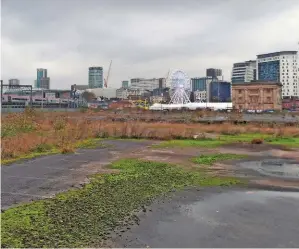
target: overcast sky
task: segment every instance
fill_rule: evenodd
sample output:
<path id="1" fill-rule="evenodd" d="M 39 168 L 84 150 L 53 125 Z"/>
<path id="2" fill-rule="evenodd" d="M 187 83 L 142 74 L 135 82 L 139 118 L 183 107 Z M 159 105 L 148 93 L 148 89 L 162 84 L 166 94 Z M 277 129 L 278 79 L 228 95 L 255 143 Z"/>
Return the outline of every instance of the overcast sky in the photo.
<path id="1" fill-rule="evenodd" d="M 222 68 L 225 79 L 230 80 L 231 68 L 233 63 L 256 58 L 256 54 L 272 52 L 283 50 L 298 50 L 299 32 L 299 0 L 2 0 L 1 9 L 1 44 L 2 78 L 6 84 L 9 78 L 19 78 L 22 84 L 32 84 L 36 76 L 36 68 L 47 68 L 51 81 L 51 88 L 69 89 L 71 84 L 88 84 L 88 66 L 104 66 L 104 76 L 106 76 L 110 60 L 113 60 L 109 83 L 110 87 L 120 87 L 121 81 L 136 77 L 165 77 L 169 69 L 179 68 L 183 70 L 191 77 L 205 76 L 205 69 L 211 67 Z"/>

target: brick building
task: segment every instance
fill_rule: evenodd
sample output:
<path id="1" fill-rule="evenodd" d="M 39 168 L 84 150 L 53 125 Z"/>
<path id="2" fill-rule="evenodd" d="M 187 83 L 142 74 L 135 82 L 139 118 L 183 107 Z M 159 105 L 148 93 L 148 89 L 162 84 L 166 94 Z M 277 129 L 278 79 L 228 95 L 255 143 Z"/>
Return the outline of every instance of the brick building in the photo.
<path id="1" fill-rule="evenodd" d="M 246 83 L 236 83 L 232 85 L 232 98 L 233 108 L 241 110 L 282 110 L 282 101 L 281 94 L 282 84 L 277 82 L 253 81 Z"/>

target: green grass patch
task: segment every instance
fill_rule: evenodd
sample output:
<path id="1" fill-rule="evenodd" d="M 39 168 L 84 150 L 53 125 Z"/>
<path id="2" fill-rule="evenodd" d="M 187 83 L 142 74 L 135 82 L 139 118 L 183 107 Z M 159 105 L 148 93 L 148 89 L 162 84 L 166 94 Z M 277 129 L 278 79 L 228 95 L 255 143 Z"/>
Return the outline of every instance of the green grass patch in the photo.
<path id="1" fill-rule="evenodd" d="M 21 121 L 17 123 L 13 123 L 3 124 L 1 127 L 1 138 L 15 136 L 21 133 L 27 133 L 35 130 L 35 125 L 31 122 L 24 120 L 19 120 Z"/>
<path id="2" fill-rule="evenodd" d="M 152 199 L 168 192 L 173 189 L 181 189 L 187 186 L 225 186 L 240 183 L 239 179 L 233 178 L 223 178 L 208 176 L 199 171 L 190 171 L 165 163 L 152 162 L 130 159 L 125 159 L 112 164 L 112 168 L 120 170 L 120 173 L 108 174 L 104 174 L 94 176 L 91 182 L 81 189 L 69 191 L 58 195 L 52 199 L 39 201 L 9 209 L 2 214 L 2 247 L 98 247 L 114 228 L 125 222 L 129 224 L 133 224 L 136 217 L 133 212 L 139 209 L 144 205 L 149 204 Z"/>
<path id="3" fill-rule="evenodd" d="M 244 155 L 221 153 L 216 153 L 218 154 L 213 154 L 201 155 L 192 159 L 192 161 L 198 164 L 203 165 L 207 165 L 211 166 L 212 165 L 216 162 L 227 160 L 240 159 L 245 158 L 248 156 Z"/>
<path id="4" fill-rule="evenodd" d="M 265 139 L 265 142 L 269 144 L 280 145 L 290 147 L 299 147 L 299 138 L 297 137 L 270 137 Z"/>
<path id="5" fill-rule="evenodd" d="M 156 144 L 151 147 L 156 148 L 167 148 L 182 147 L 180 148 L 187 147 L 205 147 L 212 148 L 220 146 L 226 143 L 227 142 L 215 139 L 207 139 L 197 140 L 188 139 L 184 140 L 174 140 L 164 141 L 158 144 Z"/>
<path id="6" fill-rule="evenodd" d="M 221 135 L 219 136 L 219 140 L 223 141 L 226 143 L 247 142 L 251 142 L 254 139 L 263 139 L 263 140 L 267 138 L 271 137 L 271 135 L 255 133 L 243 133 L 245 134 L 229 135 Z"/>
<path id="7" fill-rule="evenodd" d="M 55 154 L 59 153 L 59 150 L 55 149 L 53 149 L 53 150 L 45 152 L 32 152 L 28 154 L 19 156 L 15 158 L 6 159 L 2 159 L 1 161 L 1 165 L 7 165 L 21 160 L 25 160 L 32 159 L 37 157 L 44 156 L 48 155 Z"/>
<path id="8" fill-rule="evenodd" d="M 89 149 L 93 149 L 101 147 L 105 147 L 105 145 L 100 141 L 103 139 L 97 138 L 89 138 L 91 139 L 87 139 L 80 141 L 79 141 L 75 144 L 75 148 L 79 148 L 84 149 L 82 148 Z"/>
<path id="9" fill-rule="evenodd" d="M 254 139 L 262 139 L 265 143 L 270 144 L 281 145 L 289 147 L 299 147 L 299 137 L 275 137 L 271 135 L 255 133 L 252 134 L 248 134 L 226 135 L 219 135 L 219 137 L 214 139 L 206 139 L 204 138 L 199 140 L 195 139 L 178 140 L 174 140 L 164 141 L 160 143 L 152 146 L 155 148 L 167 148 L 182 147 L 180 148 L 187 147 L 201 147 L 212 148 L 221 146 L 227 144 L 240 143 L 244 142 L 249 143 Z"/>

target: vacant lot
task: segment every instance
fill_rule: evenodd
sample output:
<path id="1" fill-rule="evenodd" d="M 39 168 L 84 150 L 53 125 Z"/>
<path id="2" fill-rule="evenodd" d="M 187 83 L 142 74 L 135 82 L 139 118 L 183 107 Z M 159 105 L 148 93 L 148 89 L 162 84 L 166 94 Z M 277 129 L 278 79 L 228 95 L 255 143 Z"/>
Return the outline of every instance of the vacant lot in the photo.
<path id="1" fill-rule="evenodd" d="M 6 115 L 2 119 L 1 134 L 2 142 L 1 153 L 2 163 L 9 163 L 22 158 L 30 158 L 45 154 L 62 153 L 68 153 L 85 146 L 90 147 L 95 143 L 93 139 L 114 138 L 121 138 L 125 139 L 130 138 L 139 139 L 143 138 L 161 140 L 184 139 L 189 139 L 189 141 L 177 142 L 183 146 L 189 143 L 195 143 L 205 146 L 215 146 L 227 143 L 238 142 L 248 142 L 263 143 L 283 144 L 287 146 L 298 146 L 299 128 L 298 124 L 291 125 L 270 123 L 249 124 L 236 124 L 232 121 L 227 121 L 221 124 L 203 124 L 195 123 L 190 121 L 190 113 L 170 114 L 175 117 L 187 115 L 185 123 L 159 122 L 150 119 L 151 115 L 155 117 L 159 114 L 153 114 L 146 112 L 132 113 L 132 115 L 146 121 L 130 120 L 128 113 L 122 114 L 117 114 L 109 112 L 97 113 L 93 112 L 81 113 L 43 113 L 30 110 L 26 110 L 25 113 Z M 195 112 L 191 115 L 210 115 Z M 113 121 L 117 118 L 122 117 L 121 121 Z M 173 141 L 165 144 L 171 146 Z"/>

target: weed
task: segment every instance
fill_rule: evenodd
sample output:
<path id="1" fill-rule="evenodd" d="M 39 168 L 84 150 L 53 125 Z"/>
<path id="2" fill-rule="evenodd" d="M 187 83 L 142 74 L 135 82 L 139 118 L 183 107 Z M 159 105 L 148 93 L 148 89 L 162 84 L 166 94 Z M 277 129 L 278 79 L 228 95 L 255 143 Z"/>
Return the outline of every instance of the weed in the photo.
<path id="1" fill-rule="evenodd" d="M 100 147 L 105 147 L 103 143 L 100 143 L 101 140 L 98 138 L 94 139 L 88 139 L 81 141 L 80 141 L 75 144 L 75 148 L 81 148 L 92 149 Z"/>
<path id="2" fill-rule="evenodd" d="M 2 214 L 2 247 L 78 247 L 98 247 L 114 228 L 124 223 L 132 224 L 136 221 L 133 211 L 140 209 L 142 206 L 148 204 L 153 198 L 166 193 L 173 189 L 181 189 L 187 186 L 201 186 L 228 185 L 240 183 L 240 181 L 234 178 L 221 178 L 208 176 L 198 171 L 188 171 L 170 164 L 127 159 L 116 162 L 111 167 L 121 171 L 117 174 L 95 175 L 92 179 L 91 183 L 86 185 L 83 189 L 69 191 L 58 195 L 53 199 L 38 201 L 32 203 L 9 209 Z"/>
<path id="3" fill-rule="evenodd" d="M 74 153 L 74 147 L 72 145 L 68 144 L 64 145 L 61 149 L 61 153 L 63 154 Z"/>
<path id="4" fill-rule="evenodd" d="M 192 159 L 192 161 L 198 164 L 205 165 L 212 165 L 216 162 L 226 160 L 241 159 L 246 157 L 246 155 L 231 154 L 227 154 L 217 153 L 218 154 L 213 154 L 201 155 Z"/>
<path id="5" fill-rule="evenodd" d="M 281 141 L 283 145 L 292 146 L 299 146 L 297 141 L 291 142 L 281 138 L 298 138 L 299 130 L 298 125 L 291 126 L 274 124 L 265 124 L 261 125 L 253 124 L 236 125 L 231 122 L 225 122 L 221 125 L 217 124 L 177 123 L 189 119 L 188 115 L 193 116 L 198 114 L 190 112 L 178 113 L 180 112 L 171 112 L 164 115 L 148 112 L 144 112 L 141 119 L 139 113 L 133 110 L 125 111 L 117 115 L 110 111 L 103 111 L 102 115 L 106 115 L 106 120 L 90 119 L 91 116 L 97 116 L 98 114 L 92 111 L 84 113 L 79 112 L 75 113 L 56 113 L 38 112 L 29 110 L 21 114 L 10 114 L 2 118 L 1 135 L 2 140 L 1 155 L 2 160 L 14 158 L 34 151 L 39 144 L 44 143 L 55 145 L 59 150 L 69 144 L 73 144 L 81 140 L 92 138 L 106 138 L 110 137 L 119 138 L 135 138 L 163 140 L 178 139 L 182 142 L 175 142 L 171 141 L 160 144 L 159 147 L 173 147 L 177 146 L 182 147 L 194 146 L 205 147 L 214 147 L 229 143 L 247 142 L 249 143 L 254 139 L 263 139 L 266 143 L 277 144 Z M 218 134 L 219 138 L 212 141 L 200 140 L 206 136 L 201 137 L 197 134 L 207 134 L 210 133 Z M 200 111 L 198 115 L 211 116 L 216 114 L 212 112 Z M 197 142 L 191 139 L 196 137 L 199 138 Z M 271 138 L 274 142 L 267 142 Z M 141 121 L 136 121 L 138 116 Z M 45 141 L 40 142 L 42 137 Z M 112 119 L 121 121 L 112 121 Z"/>
<path id="6" fill-rule="evenodd" d="M 56 119 L 53 124 L 53 127 L 55 131 L 63 130 L 66 126 L 66 120 L 60 117 Z"/>
<path id="7" fill-rule="evenodd" d="M 49 151 L 53 149 L 53 146 L 49 144 L 43 143 L 38 145 L 37 146 L 33 151 L 34 152 L 40 153 Z"/>
<path id="8" fill-rule="evenodd" d="M 161 142 L 160 144 L 156 144 L 152 146 L 155 148 L 164 148 L 183 147 L 205 147 L 212 148 L 220 146 L 226 143 L 224 141 L 209 139 L 196 140 L 192 140 L 188 139 L 190 140 L 173 140 Z"/>

